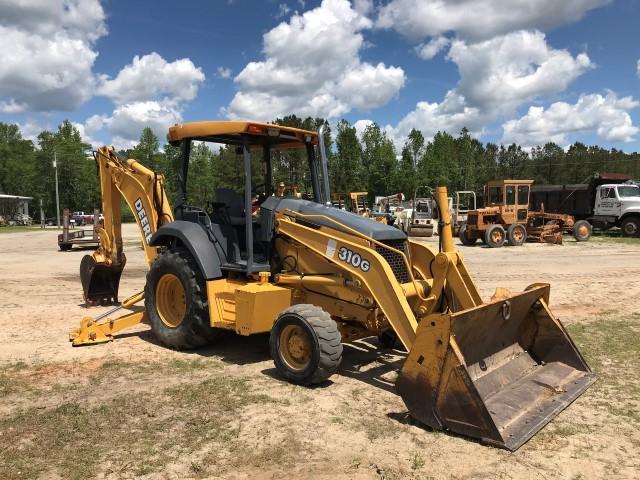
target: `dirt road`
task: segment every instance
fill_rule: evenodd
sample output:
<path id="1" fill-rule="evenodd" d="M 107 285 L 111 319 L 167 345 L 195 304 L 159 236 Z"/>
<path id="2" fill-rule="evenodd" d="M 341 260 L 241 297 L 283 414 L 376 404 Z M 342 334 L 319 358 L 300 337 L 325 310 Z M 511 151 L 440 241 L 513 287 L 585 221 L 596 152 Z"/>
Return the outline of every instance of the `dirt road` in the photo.
<path id="1" fill-rule="evenodd" d="M 176 478 L 193 477 L 260 478 L 420 478 L 640 478 L 639 381 L 628 370 L 638 367 L 638 343 L 630 343 L 640 330 L 640 242 L 618 242 L 598 239 L 580 244 L 568 239 L 563 246 L 528 244 L 523 247 L 494 250 L 478 246 L 460 248 L 484 298 L 490 297 L 497 285 L 517 291 L 536 281 L 552 283 L 551 308 L 567 324 L 573 324 L 574 338 L 591 363 L 604 371 L 600 382 L 515 454 L 489 448 L 456 436 L 430 432 L 409 422 L 403 403 L 394 392 L 393 378 L 403 359 L 401 352 L 377 349 L 376 341 L 361 341 L 346 347 L 341 371 L 325 388 L 305 389 L 278 381 L 269 357 L 266 337 L 244 338 L 228 336 L 220 344 L 193 353 L 177 352 L 158 346 L 145 325 L 124 334 L 115 342 L 93 347 L 71 348 L 67 333 L 86 315 L 95 316 L 106 309 L 84 309 L 78 271 L 80 260 L 87 251 L 57 252 L 54 230 L 0 234 L 0 388 L 0 478 L 29 478 L 31 474 L 73 476 Z M 89 408 L 124 399 L 142 401 L 160 410 L 149 416 L 145 410 L 141 415 L 126 414 L 126 421 L 113 425 L 104 445 L 90 433 L 73 428 L 67 443 L 60 446 L 60 457 L 75 455 L 69 450 L 80 438 L 106 448 L 88 468 L 77 472 L 61 460 L 45 466 L 21 458 L 46 430 L 45 420 L 31 431 L 19 430 L 26 411 L 38 417 L 68 404 Z M 228 436 L 210 438 L 174 412 L 195 415 L 184 392 L 199 388 L 207 382 L 225 392 L 226 397 L 211 397 L 212 404 L 197 402 L 195 422 L 213 412 L 225 419 L 218 401 L 236 405 L 228 423 L 214 425 L 218 432 L 230 432 Z M 124 227 L 127 262 L 120 288 L 121 299 L 143 289 L 146 268 L 137 230 L 132 224 Z M 125 444 L 130 427 L 139 426 L 150 435 L 148 446 L 153 450 L 170 430 L 173 439 L 163 451 L 147 455 L 139 448 L 113 444 L 120 432 Z M 610 325 L 621 325 L 624 332 L 613 353 L 602 347 L 621 330 L 611 330 Z M 2 448 L 3 436 L 24 443 L 26 450 Z M 220 386 L 221 378 L 232 383 Z M 53 431 L 65 431 L 58 424 Z"/>

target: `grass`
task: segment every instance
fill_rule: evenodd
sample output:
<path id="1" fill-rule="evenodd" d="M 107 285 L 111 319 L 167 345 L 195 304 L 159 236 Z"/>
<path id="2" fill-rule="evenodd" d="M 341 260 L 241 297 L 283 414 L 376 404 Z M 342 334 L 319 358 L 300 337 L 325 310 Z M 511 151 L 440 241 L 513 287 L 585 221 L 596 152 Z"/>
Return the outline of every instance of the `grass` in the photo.
<path id="1" fill-rule="evenodd" d="M 599 232 L 597 233 L 594 232 L 589 242 L 607 243 L 611 243 L 633 245 L 640 245 L 640 237 L 626 237 L 619 233 L 616 234 L 612 233 Z"/>
<path id="2" fill-rule="evenodd" d="M 78 398 L 49 408 L 37 407 L 22 409 L 0 419 L 0 478 L 7 480 L 57 475 L 67 479 L 82 479 L 105 475 L 136 477 L 160 471 L 173 462 L 179 462 L 206 445 L 225 445 L 237 436 L 239 414 L 247 406 L 277 402 L 268 395 L 255 391 L 246 379 L 233 376 L 216 375 L 204 380 L 187 383 L 138 394 L 124 394 L 89 402 Z M 199 371 L 202 367 L 200 362 L 165 366 L 148 374 L 161 374 L 159 370 L 178 372 Z M 198 458 L 187 462 L 193 475 L 206 475 L 210 465 Z M 102 374 L 108 377 L 114 373 L 113 366 L 103 369 Z M 136 376 L 136 372 L 127 372 L 127 381 Z M 121 374 L 123 366 L 117 365 Z"/>
<path id="3" fill-rule="evenodd" d="M 598 376 L 596 384 L 591 387 L 594 405 L 605 410 L 613 417 L 621 422 L 630 422 L 640 427 L 640 379 L 637 374 L 640 370 L 640 313 L 625 317 L 605 319 L 585 324 L 577 324 L 569 326 L 569 332 L 587 361 Z"/>
<path id="4" fill-rule="evenodd" d="M 35 226 L 6 226 L 0 226 L 0 234 L 5 233 L 16 233 L 20 232 L 41 231 L 46 231 L 41 229 L 40 225 Z"/>

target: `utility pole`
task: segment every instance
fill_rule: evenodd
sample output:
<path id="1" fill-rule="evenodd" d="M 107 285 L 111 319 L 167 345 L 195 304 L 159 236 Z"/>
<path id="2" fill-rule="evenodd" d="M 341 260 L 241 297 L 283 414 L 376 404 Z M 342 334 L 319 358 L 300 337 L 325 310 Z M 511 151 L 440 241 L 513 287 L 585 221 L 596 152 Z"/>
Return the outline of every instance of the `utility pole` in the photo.
<path id="1" fill-rule="evenodd" d="M 56 202 L 56 217 L 57 221 L 56 224 L 58 229 L 60 229 L 60 214 L 59 195 L 58 184 L 57 161 L 57 154 L 54 148 L 54 157 L 53 166 L 55 170 L 55 180 Z"/>

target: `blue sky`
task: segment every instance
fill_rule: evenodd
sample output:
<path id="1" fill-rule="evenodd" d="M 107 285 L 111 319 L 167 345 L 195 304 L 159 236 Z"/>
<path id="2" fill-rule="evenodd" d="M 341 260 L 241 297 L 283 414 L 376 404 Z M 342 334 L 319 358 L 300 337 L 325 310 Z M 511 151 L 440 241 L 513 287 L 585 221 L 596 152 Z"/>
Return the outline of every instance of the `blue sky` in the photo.
<path id="1" fill-rule="evenodd" d="M 0 7 L 0 120 L 20 123 L 27 137 L 70 118 L 92 142 L 129 146 L 147 124 L 160 136 L 174 122 L 209 119 L 248 118 L 267 120 L 288 113 L 329 117 L 333 124 L 343 117 L 362 129 L 372 120 L 381 125 L 399 146 L 411 128 L 419 128 L 428 138 L 440 129 L 456 133 L 465 125 L 483 141 L 517 142 L 527 146 L 553 141 L 565 146 L 577 140 L 632 151 L 640 151 L 640 32 L 638 26 L 640 1 L 574 0 L 570 2 L 513 0 L 507 8 L 498 0 L 353 0 L 263 0 L 153 1 L 81 0 L 6 0 Z"/>

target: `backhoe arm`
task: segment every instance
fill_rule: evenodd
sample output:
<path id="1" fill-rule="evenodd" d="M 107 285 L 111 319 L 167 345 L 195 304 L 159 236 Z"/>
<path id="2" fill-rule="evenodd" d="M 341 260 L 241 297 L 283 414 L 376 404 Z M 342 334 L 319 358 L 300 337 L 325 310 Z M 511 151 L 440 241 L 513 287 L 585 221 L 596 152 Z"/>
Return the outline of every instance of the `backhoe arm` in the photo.
<path id="1" fill-rule="evenodd" d="M 98 248 L 94 253 L 83 258 L 80 271 L 85 301 L 88 305 L 117 303 L 119 280 L 126 261 L 123 249 L 121 229 L 121 197 L 125 201 L 133 213 L 141 235 L 142 244 L 147 262 L 150 266 L 157 254 L 156 248 L 149 246 L 149 241 L 154 232 L 162 225 L 174 220 L 164 188 L 164 177 L 150 170 L 134 159 L 124 160 L 118 157 L 112 146 L 99 148 L 95 155 L 100 181 L 104 222 L 99 231 L 100 243 Z"/>

